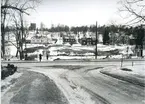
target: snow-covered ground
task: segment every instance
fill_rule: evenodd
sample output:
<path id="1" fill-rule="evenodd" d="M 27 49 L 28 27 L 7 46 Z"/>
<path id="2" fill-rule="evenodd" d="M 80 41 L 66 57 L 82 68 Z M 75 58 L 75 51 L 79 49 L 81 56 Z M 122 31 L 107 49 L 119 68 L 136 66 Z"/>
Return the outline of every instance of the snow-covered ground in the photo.
<path id="1" fill-rule="evenodd" d="M 130 46 L 126 45 L 119 46 L 113 45 L 115 46 L 109 45 L 105 45 L 99 44 L 97 45 L 98 51 L 109 51 L 117 49 L 119 50 L 121 54 L 133 54 L 133 53 L 131 49 L 132 48 L 134 48 L 134 46 Z M 72 47 L 67 46 L 69 47 L 65 46 L 54 47 L 56 46 L 53 47 L 53 46 L 49 48 L 49 51 L 52 52 L 50 55 L 57 55 L 52 53 L 54 52 L 52 51 L 60 51 L 64 49 L 71 49 L 73 52 L 73 50 L 78 51 L 83 51 L 83 50 L 87 51 L 91 53 L 95 51 L 95 46 L 70 46 Z M 128 49 L 128 53 L 127 51 L 127 47 L 129 47 Z"/>
<path id="2" fill-rule="evenodd" d="M 43 69 L 39 68 L 32 68 L 31 70 L 33 71 L 42 73 L 46 75 L 53 80 L 60 89 L 64 94 L 70 103 L 71 104 L 95 104 L 95 103 L 92 99 L 89 93 L 88 93 L 82 88 L 80 87 L 82 86 L 77 85 L 70 80 L 70 82 L 67 78 L 66 80 L 67 75 L 66 77 L 63 73 L 67 73 L 68 70 L 60 68 L 56 69 L 57 68 L 52 68 L 48 70 L 41 68 Z M 73 76 L 77 78 L 77 77 L 79 78 L 80 76 L 79 75 L 74 73 Z M 35 70 L 36 69 L 38 70 Z"/>
<path id="3" fill-rule="evenodd" d="M 47 51 L 51 52 L 48 54 L 50 55 L 49 60 L 53 60 L 60 59 L 95 59 L 94 53 L 95 51 L 95 46 L 88 46 L 72 45 L 73 46 L 65 45 L 60 45 L 58 46 L 54 45 L 53 47 L 53 45 L 49 47 Z M 133 54 L 134 46 L 130 46 L 126 45 L 119 46 L 113 45 L 115 46 L 109 45 L 105 45 L 99 44 L 97 46 L 98 48 L 98 52 L 102 54 L 103 55 L 100 55 L 96 58 L 100 59 L 107 58 L 105 57 L 110 58 L 112 58 L 112 59 L 117 58 L 121 59 L 123 54 L 124 59 L 127 55 L 132 54 Z M 118 52 L 118 54 L 114 54 L 110 55 L 112 50 L 112 52 L 115 52 L 117 50 Z M 107 56 L 108 53 L 109 55 L 109 57 L 108 57 Z M 44 58 L 45 60 L 45 55 Z M 128 46 L 128 50 L 127 48 Z"/>
<path id="4" fill-rule="evenodd" d="M 131 69 L 133 74 L 137 74 L 141 76 L 144 76 L 145 78 L 145 65 L 140 66 L 142 65 L 135 65 L 133 66 L 126 66 L 126 68 Z"/>
<path id="5" fill-rule="evenodd" d="M 42 73 L 47 76 L 55 82 L 59 89 L 63 92 L 65 96 L 71 104 L 101 104 L 104 99 L 106 103 L 109 99 L 110 104 L 116 104 L 117 100 L 119 102 L 117 104 L 123 104 L 127 103 L 126 100 L 130 101 L 129 102 L 128 104 L 132 102 L 135 102 L 131 104 L 144 104 L 142 103 L 135 103 L 139 101 L 142 102 L 142 96 L 138 96 L 137 97 L 138 93 L 141 93 L 141 95 L 143 94 L 142 89 L 136 87 L 136 86 L 127 82 L 129 82 L 128 80 L 132 81 L 136 81 L 136 78 L 138 78 L 137 81 L 139 81 L 143 82 L 143 79 L 145 75 L 145 66 L 143 65 L 137 65 L 135 62 L 134 66 L 123 66 L 123 68 L 128 68 L 132 70 L 133 71 L 126 71 L 120 70 L 120 64 L 118 64 L 111 66 L 105 65 L 102 63 L 103 64 L 99 64 L 99 66 L 91 65 L 87 65 L 74 68 L 75 69 L 64 68 L 65 65 L 59 66 L 46 66 L 49 64 L 45 64 L 47 65 L 43 67 L 35 67 L 33 66 L 26 70 Z M 120 78 L 109 76 L 111 75 L 102 74 L 102 72 L 105 72 L 117 75 L 126 79 L 122 81 L 118 80 Z M 116 86 L 120 86 L 121 88 L 116 87 Z M 134 97 L 133 97 L 131 96 L 135 96 L 135 99 Z M 103 98 L 100 97 L 102 96 Z"/>
<path id="6" fill-rule="evenodd" d="M 126 66 L 119 68 L 121 67 L 113 67 L 107 68 L 100 70 L 100 72 L 109 76 L 119 79 L 135 84 L 142 86 L 145 86 L 145 65 L 137 65 L 133 66 Z M 95 72 L 92 72 L 93 75 Z"/>
<path id="7" fill-rule="evenodd" d="M 96 83 L 92 80 L 97 77 L 96 81 L 98 78 L 99 80 L 98 81 L 102 84 L 101 80 L 109 80 L 111 78 L 104 76 L 102 76 L 101 73 L 99 74 L 100 71 L 104 71 L 110 73 L 114 73 L 115 75 L 119 75 L 120 77 L 124 77 L 124 81 L 130 82 L 128 80 L 132 81 L 135 79 L 130 79 L 136 77 L 140 81 L 142 82 L 144 80 L 140 78 L 140 76 L 144 76 L 145 71 L 145 67 L 143 66 L 123 66 L 126 68 L 131 68 L 132 72 L 124 71 L 123 71 L 119 69 L 121 67 L 117 66 L 114 67 L 114 66 L 97 69 L 94 69 L 97 67 L 93 66 L 92 67 L 88 67 L 79 69 L 75 71 L 73 70 L 69 70 L 59 67 L 58 68 L 52 67 L 40 67 L 42 68 L 37 67 L 31 68 L 31 71 L 34 71 L 42 73 L 46 75 L 53 80 L 60 89 L 64 94 L 67 98 L 70 103 L 71 104 L 96 104 L 96 101 L 93 99 L 94 95 L 88 92 L 86 88 L 87 88 L 94 93 L 97 93 L 104 97 L 105 99 L 102 99 L 104 100 L 106 99 L 107 100 L 103 102 L 107 102 L 110 98 L 113 99 L 109 101 L 114 102 L 114 100 L 112 100 L 116 98 L 111 98 L 111 94 L 110 97 L 105 93 L 110 93 L 110 91 L 112 90 L 105 86 L 101 86 L 110 90 L 106 90 L 102 88 Z M 126 95 L 121 96 L 121 98 L 119 98 L 120 94 L 116 92 L 111 92 L 112 93 L 116 94 L 117 93 L 117 100 L 121 102 L 117 104 L 122 104 L 121 101 L 125 103 L 128 98 L 129 97 L 125 97 Z M 102 100 L 99 101 L 98 99 L 98 104 L 102 104 Z M 97 85 L 95 85 L 89 81 L 93 81 L 95 84 Z M 104 79 L 99 79 L 101 77 L 106 78 Z M 121 92 L 121 94 L 124 94 L 124 92 Z M 117 82 L 113 82 L 115 83 L 119 82 L 116 80 Z M 132 103 L 135 104 L 136 104 L 136 102 Z M 120 85 L 118 86 L 122 86 L 124 85 Z M 100 95 L 96 95 L 94 96 L 98 96 Z M 137 83 L 132 83 L 135 84 Z M 101 91 L 103 90 L 104 92 Z M 103 98 L 98 98 L 101 99 Z M 110 103 L 113 104 L 115 103 Z M 113 78 L 115 77 L 111 77 Z M 115 78 L 117 79 L 119 78 Z M 119 88 L 118 90 L 120 90 Z M 131 102 L 130 100 L 129 102 Z M 141 102 L 143 102 L 142 100 Z M 139 102 L 138 104 L 140 104 Z M 128 78 L 129 77 L 131 78 Z"/>
<path id="8" fill-rule="evenodd" d="M 22 74 L 22 73 L 17 72 L 12 75 L 8 77 L 7 77 L 3 80 L 1 80 L 1 97 L 14 85 L 17 80 Z"/>
<path id="9" fill-rule="evenodd" d="M 40 44 L 29 44 L 28 43 L 27 48 L 31 48 L 41 46 L 46 48 L 42 50 L 39 49 L 32 53 L 28 53 L 28 56 L 35 55 L 37 55 L 37 57 L 40 53 L 43 54 L 42 62 L 46 60 L 46 52 L 49 52 L 49 60 L 52 61 L 58 59 L 95 59 L 95 46 L 84 46 L 80 44 L 75 44 L 71 46 L 70 44 L 50 44 L 47 46 Z M 119 45 L 121 46 L 113 45 L 108 45 L 98 44 L 97 47 L 98 53 L 98 57 L 96 58 L 101 59 L 107 58 L 114 59 L 118 59 L 122 58 L 122 54 L 125 59 L 128 55 L 133 54 L 135 47 L 136 46 L 124 45 Z M 11 50 L 11 55 L 13 55 L 13 57 L 16 53 L 16 48 L 12 47 L 11 46 L 10 52 Z M 137 58 L 133 56 L 132 56 L 132 58 Z M 38 57 L 35 59 L 38 60 Z M 43 53 L 44 50 L 44 55 Z"/>

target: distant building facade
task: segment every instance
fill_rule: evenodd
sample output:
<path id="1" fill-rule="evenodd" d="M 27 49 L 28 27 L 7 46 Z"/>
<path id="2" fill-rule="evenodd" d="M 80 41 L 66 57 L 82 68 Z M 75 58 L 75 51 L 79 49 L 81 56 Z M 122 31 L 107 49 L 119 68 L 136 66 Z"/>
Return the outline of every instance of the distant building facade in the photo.
<path id="1" fill-rule="evenodd" d="M 76 40 L 74 36 L 63 36 L 63 43 L 65 44 L 66 43 L 75 44 L 76 42 Z"/>
<path id="2" fill-rule="evenodd" d="M 31 23 L 29 29 L 32 30 L 36 30 L 36 23 Z"/>
<path id="3" fill-rule="evenodd" d="M 45 44 L 49 43 L 49 41 L 47 37 L 45 36 L 33 36 L 31 39 L 31 44 Z"/>
<path id="4" fill-rule="evenodd" d="M 88 32 L 87 33 L 82 36 L 84 37 L 79 38 L 79 43 L 82 45 L 95 45 L 98 43 L 96 42 L 101 43 L 102 43 L 102 34 L 98 34 L 97 36 L 98 36 L 96 41 L 96 33 Z"/>
<path id="5" fill-rule="evenodd" d="M 82 45 L 96 45 L 97 44 L 96 39 L 97 38 L 81 38 L 83 39 L 79 39 L 79 43 Z"/>

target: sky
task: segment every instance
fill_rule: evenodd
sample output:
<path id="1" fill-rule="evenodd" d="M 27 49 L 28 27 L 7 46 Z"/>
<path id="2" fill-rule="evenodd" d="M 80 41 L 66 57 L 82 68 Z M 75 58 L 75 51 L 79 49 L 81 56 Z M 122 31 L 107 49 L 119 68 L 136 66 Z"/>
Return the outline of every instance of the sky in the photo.
<path id="1" fill-rule="evenodd" d="M 40 23 L 42 23 L 46 26 L 44 27 L 50 28 L 54 23 L 54 26 L 60 24 L 71 26 L 77 26 L 88 25 L 92 25 L 96 23 L 97 20 L 99 26 L 100 25 L 104 25 L 109 23 L 112 21 L 114 22 L 119 21 L 118 16 L 119 18 L 118 11 L 118 6 L 117 1 L 119 0 L 43 0 L 36 9 L 36 11 L 31 12 L 31 15 L 27 17 L 27 22 L 30 23 L 36 23 L 38 28 L 39 26 L 40 28 Z"/>

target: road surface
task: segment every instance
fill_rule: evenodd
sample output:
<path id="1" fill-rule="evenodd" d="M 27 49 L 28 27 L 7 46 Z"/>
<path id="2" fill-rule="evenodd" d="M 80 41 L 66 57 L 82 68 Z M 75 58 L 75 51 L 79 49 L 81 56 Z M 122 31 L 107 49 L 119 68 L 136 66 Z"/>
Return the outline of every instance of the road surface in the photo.
<path id="1" fill-rule="evenodd" d="M 16 84 L 6 93 L 5 94 L 1 99 L 2 104 L 68 104 L 68 102 L 66 98 L 65 98 L 63 94 L 57 87 L 52 80 L 51 80 L 47 77 L 42 74 L 34 72 L 28 71 L 23 71 L 23 75 L 18 79 Z"/>
<path id="2" fill-rule="evenodd" d="M 53 62 L 33 63 L 16 63 L 14 64 L 24 70 L 38 72 L 43 74 L 53 80 L 57 86 L 61 91 L 63 94 L 60 96 L 64 95 L 67 100 L 64 100 L 65 103 L 72 104 L 145 104 L 145 87 L 137 85 L 121 80 L 119 80 L 110 76 L 105 75 L 101 73 L 100 72 L 101 68 L 110 68 L 122 65 L 119 61 L 101 62 L 76 62 L 66 61 L 62 62 L 58 61 L 60 62 Z M 28 103 L 21 102 L 17 103 L 12 103 L 11 102 L 17 101 L 22 98 L 18 97 L 20 96 L 15 96 L 12 98 L 10 104 L 34 104 L 31 100 L 26 102 L 30 102 Z M 26 94 L 24 93 L 31 90 L 25 90 L 30 88 L 28 84 L 26 88 L 26 89 L 21 89 L 19 93 L 17 94 L 22 96 Z M 134 61 L 133 63 L 134 67 L 136 65 L 145 66 L 145 65 L 144 61 Z M 40 96 L 36 96 L 36 97 L 42 99 L 44 95 L 47 103 L 47 99 L 46 96 L 49 93 L 41 93 L 41 97 Z M 32 92 L 28 95 L 26 95 L 30 97 L 36 95 L 35 90 L 36 91 L 32 86 Z M 132 65 L 132 61 L 127 61 L 123 63 L 123 67 L 124 66 Z M 46 104 L 44 103 L 40 103 L 38 99 L 34 100 L 36 104 Z M 47 84 L 43 84 L 43 87 L 50 86 Z M 37 89 L 39 93 L 40 91 L 42 89 Z M 3 99 L 7 99 L 6 95 Z M 46 90 L 49 92 L 50 89 Z M 56 95 L 56 99 L 57 97 L 59 95 Z M 3 104 L 7 104 L 9 103 L 5 103 Z M 8 63 L 3 63 L 6 64 Z M 60 100 L 55 100 L 58 101 Z M 55 103 L 58 104 L 60 103 Z"/>

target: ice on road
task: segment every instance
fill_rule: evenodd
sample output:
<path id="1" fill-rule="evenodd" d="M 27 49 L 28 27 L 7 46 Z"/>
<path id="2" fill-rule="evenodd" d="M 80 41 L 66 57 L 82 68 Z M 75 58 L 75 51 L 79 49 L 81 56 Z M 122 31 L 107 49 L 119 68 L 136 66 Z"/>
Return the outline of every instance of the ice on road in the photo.
<path id="1" fill-rule="evenodd" d="M 62 68 L 48 67 L 34 67 L 30 69 L 33 71 L 34 71 L 42 73 L 54 80 L 54 81 L 64 94 L 67 98 L 70 103 L 71 104 L 145 104 L 144 101 L 145 94 L 144 87 L 139 86 L 129 83 L 125 81 L 119 80 L 109 76 L 100 73 L 100 69 L 102 69 L 102 66 L 97 66 L 99 67 L 93 66 L 88 66 L 77 70 L 71 70 Z"/>
<path id="2" fill-rule="evenodd" d="M 58 88 L 52 80 L 51 80 L 47 77 L 42 74 L 34 72 L 26 71 L 24 71 L 24 74 L 20 77 L 19 78 L 17 82 L 10 90 L 5 93 L 3 97 L 1 97 L 1 100 L 2 104 L 68 104 L 68 102 L 64 95 L 63 94 Z"/>

